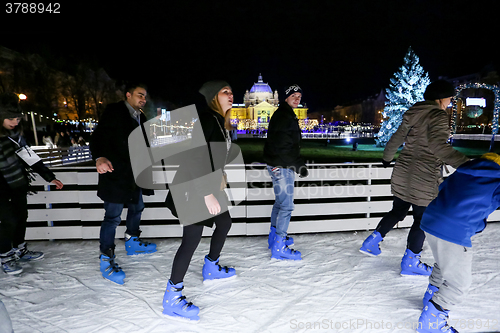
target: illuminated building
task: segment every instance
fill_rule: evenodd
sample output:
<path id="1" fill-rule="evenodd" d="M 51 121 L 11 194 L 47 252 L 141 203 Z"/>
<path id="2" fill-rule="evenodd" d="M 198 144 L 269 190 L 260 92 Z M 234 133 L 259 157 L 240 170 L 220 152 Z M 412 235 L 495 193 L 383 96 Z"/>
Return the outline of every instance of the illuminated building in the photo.
<path id="1" fill-rule="evenodd" d="M 267 128 L 271 117 L 279 104 L 278 93 L 275 89 L 274 94 L 268 83 L 264 83 L 261 75 L 259 73 L 258 80 L 251 88 L 245 92 L 242 104 L 233 104 L 231 117 L 233 123 L 238 124 L 238 129 L 253 129 L 259 127 Z M 299 120 L 303 120 L 307 118 L 307 106 L 298 105 L 300 107 L 293 109 Z"/>

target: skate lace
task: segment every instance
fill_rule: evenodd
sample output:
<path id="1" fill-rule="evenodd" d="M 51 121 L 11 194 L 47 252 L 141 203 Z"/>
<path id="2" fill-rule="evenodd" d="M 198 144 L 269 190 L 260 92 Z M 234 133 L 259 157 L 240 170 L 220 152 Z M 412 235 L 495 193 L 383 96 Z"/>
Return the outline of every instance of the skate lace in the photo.
<path id="1" fill-rule="evenodd" d="M 12 265 L 14 263 L 19 259 L 14 255 L 15 256 L 4 258 L 2 258 L 2 265 Z"/>
<path id="2" fill-rule="evenodd" d="M 418 262 L 420 263 L 416 266 L 420 268 L 424 268 L 428 271 L 432 268 L 426 264 L 421 262 L 421 261 Z"/>
<path id="3" fill-rule="evenodd" d="M 36 252 L 30 250 L 26 250 L 21 256 L 22 257 L 26 255 L 31 256 L 33 256 L 37 254 Z"/>
<path id="4" fill-rule="evenodd" d="M 15 252 L 15 256 L 17 260 L 21 259 L 24 255 L 29 254 L 30 254 L 31 251 L 28 251 L 26 247 L 22 248 L 21 248 L 16 251 Z"/>
<path id="5" fill-rule="evenodd" d="M 113 272 L 117 272 L 121 271 L 121 268 L 113 259 L 109 261 L 110 264 L 109 269 L 113 271 Z"/>
<path id="6" fill-rule="evenodd" d="M 458 333 L 458 331 L 456 331 L 453 327 L 448 324 L 448 322 L 446 322 L 444 326 L 440 329 L 441 331 L 447 333 L 447 332 L 454 333 Z"/>
<path id="7" fill-rule="evenodd" d="M 448 320 L 449 317 L 447 313 L 440 313 L 439 312 L 438 317 L 444 321 L 444 325 L 440 328 L 441 331 L 447 333 L 447 332 L 452 333 L 459 333 L 453 327 L 449 325 Z"/>
<path id="8" fill-rule="evenodd" d="M 138 237 L 135 239 L 134 240 L 140 243 L 138 244 L 141 245 L 147 246 L 151 244 L 151 243 L 142 239 Z"/>
<path id="9" fill-rule="evenodd" d="M 225 273 L 228 273 L 229 269 L 227 266 L 223 266 L 223 267 L 219 265 L 218 266 L 219 268 L 218 269 L 220 272 L 223 268 L 225 271 Z"/>
<path id="10" fill-rule="evenodd" d="M 185 300 L 186 298 L 186 296 L 180 296 L 175 300 L 174 304 L 178 304 Z M 194 304 L 191 302 L 187 302 L 186 300 L 186 304 L 183 307 L 183 309 L 186 309 L 192 306 Z M 184 288 L 179 288 L 181 289 L 179 289 L 175 291 L 180 291 Z M 173 288 L 176 289 L 178 288 Z"/>

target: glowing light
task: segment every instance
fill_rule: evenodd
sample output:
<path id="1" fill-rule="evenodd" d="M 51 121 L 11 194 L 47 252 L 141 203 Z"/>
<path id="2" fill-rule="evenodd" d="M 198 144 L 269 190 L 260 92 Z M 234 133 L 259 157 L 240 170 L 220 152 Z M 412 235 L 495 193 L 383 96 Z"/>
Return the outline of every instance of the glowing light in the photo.
<path id="1" fill-rule="evenodd" d="M 467 99 L 466 97 L 466 106 L 475 106 L 486 107 L 486 100 L 483 98 L 472 98 L 468 97 Z"/>

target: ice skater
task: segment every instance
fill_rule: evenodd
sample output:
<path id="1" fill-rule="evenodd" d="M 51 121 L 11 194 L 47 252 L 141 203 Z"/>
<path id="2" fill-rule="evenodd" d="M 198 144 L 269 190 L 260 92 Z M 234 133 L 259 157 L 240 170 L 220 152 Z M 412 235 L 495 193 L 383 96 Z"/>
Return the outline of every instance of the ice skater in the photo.
<path id="1" fill-rule="evenodd" d="M 298 123 L 298 119 L 293 109 L 298 107 L 302 97 L 302 89 L 296 84 L 286 88 L 284 92 L 284 100 L 273 114 L 269 123 L 268 132 L 263 154 L 264 160 L 267 164 L 267 169 L 272 180 L 275 199 L 271 214 L 271 224 L 268 239 L 268 246 L 271 250 L 271 257 L 277 259 L 302 260 L 301 253 L 289 247 L 295 242 L 287 233 L 294 206 L 293 198 L 294 192 L 295 172 L 302 177 L 308 177 L 308 171 L 303 159 L 300 154 L 301 131 Z"/>
<path id="2" fill-rule="evenodd" d="M 180 198 L 172 194 L 172 185 L 166 200 L 168 206 L 183 226 L 182 242 L 176 253 L 173 261 L 171 273 L 163 299 L 163 313 L 169 316 L 178 317 L 195 321 L 199 320 L 199 308 L 186 300 L 182 293 L 184 286 L 183 281 L 193 255 L 200 242 L 204 226 L 211 227 L 216 226 L 211 239 L 209 253 L 205 256 L 202 274 L 204 282 L 209 280 L 226 279 L 236 275 L 236 269 L 219 265 L 219 258 L 232 222 L 228 209 L 228 200 L 224 190 L 226 182 L 223 170 L 227 162 L 232 160 L 231 156 L 233 152 L 229 130 L 231 129 L 230 116 L 233 100 L 233 95 L 230 85 L 224 81 L 209 81 L 203 85 L 199 91 L 205 98 L 203 102 L 198 104 L 199 119 L 194 126 L 192 142 L 206 142 L 207 145 L 193 149 L 187 161 L 182 161 L 171 185 L 191 183 L 192 187 L 183 192 Z"/>
<path id="3" fill-rule="evenodd" d="M 128 144 L 128 138 L 131 132 L 147 120 L 142 110 L 146 103 L 147 90 L 145 85 L 134 83 L 126 85 L 125 100 L 108 105 L 101 116 L 99 123 L 92 135 L 90 141 L 90 149 L 92 156 L 96 163 L 96 169 L 99 174 L 98 189 L 97 195 L 103 200 L 105 213 L 100 230 L 100 271 L 104 278 L 118 284 L 124 284 L 125 273 L 115 261 L 115 242 L 116 228 L 121 222 L 121 216 L 124 206 L 127 206 L 126 229 L 124 237 L 127 255 L 136 255 L 156 252 L 156 244 L 141 239 L 140 221 L 144 208 L 143 195 L 153 195 L 155 191 L 148 189 L 142 189 L 136 185 L 132 169 Z"/>
<path id="4" fill-rule="evenodd" d="M 43 252 L 29 250 L 25 238 L 28 214 L 27 203 L 27 196 L 33 171 L 37 173 L 46 181 L 55 185 L 57 189 L 61 189 L 63 185 L 48 168 L 44 165 L 42 161 L 27 144 L 24 137 L 21 123 L 22 111 L 19 105 L 19 97 L 12 93 L 5 93 L 0 96 L 0 120 L 2 124 L 0 130 L 0 260 L 3 272 L 13 275 L 22 273 L 23 269 L 19 262 L 24 262 L 41 260 L 44 256 Z"/>
<path id="5" fill-rule="evenodd" d="M 394 167 L 391 179 L 391 191 L 394 196 L 392 210 L 384 216 L 377 226 L 375 230 L 363 243 L 359 251 L 377 257 L 381 252 L 379 244 L 390 230 L 407 216 L 409 208 L 413 207 L 413 223 L 407 238 L 407 248 L 401 261 L 401 275 L 418 275 L 429 276 L 433 268 L 420 261 L 425 235 L 420 228 L 420 221 L 427 205 L 438 195 L 438 186 L 442 181 L 442 168 L 444 163 L 456 168 L 469 160 L 466 156 L 456 150 L 447 143 L 450 134 L 446 109 L 455 93 L 453 85 L 445 80 L 437 80 L 428 86 L 424 94 L 425 101 L 417 103 L 404 113 L 402 123 L 386 145 L 383 156 L 383 167 L 389 166 L 399 147 L 404 143 L 404 147 L 399 156 Z"/>
<path id="6" fill-rule="evenodd" d="M 471 284 L 472 248 L 471 237 L 485 229 L 487 217 L 500 206 L 500 156 L 494 153 L 488 153 L 479 158 L 464 164 L 448 177 L 440 187 L 439 195 L 430 203 L 422 217 L 421 228 L 425 232 L 435 260 L 434 268 L 429 278 L 429 284 L 423 299 L 424 308 L 419 319 L 418 332 L 423 333 L 439 332 L 451 333 L 457 331 L 452 327 L 448 326 L 447 321 L 449 312 L 466 297 Z"/>

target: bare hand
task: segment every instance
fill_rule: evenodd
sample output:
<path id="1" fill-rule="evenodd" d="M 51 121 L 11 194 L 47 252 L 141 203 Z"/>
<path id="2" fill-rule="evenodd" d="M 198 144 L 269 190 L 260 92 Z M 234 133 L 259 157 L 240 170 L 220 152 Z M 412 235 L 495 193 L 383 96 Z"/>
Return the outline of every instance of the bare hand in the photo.
<path id="1" fill-rule="evenodd" d="M 56 179 L 52 180 L 50 183 L 54 184 L 55 186 L 56 184 L 56 189 L 61 189 L 63 188 L 63 184 L 60 180 Z"/>
<path id="2" fill-rule="evenodd" d="M 97 159 L 96 164 L 97 171 L 99 174 L 103 174 L 107 172 L 111 172 L 114 170 L 112 164 L 108 159 L 104 157 L 101 157 Z"/>
<path id="3" fill-rule="evenodd" d="M 210 214 L 215 215 L 221 212 L 221 208 L 219 203 L 213 194 L 211 194 L 204 197 L 207 208 Z"/>

